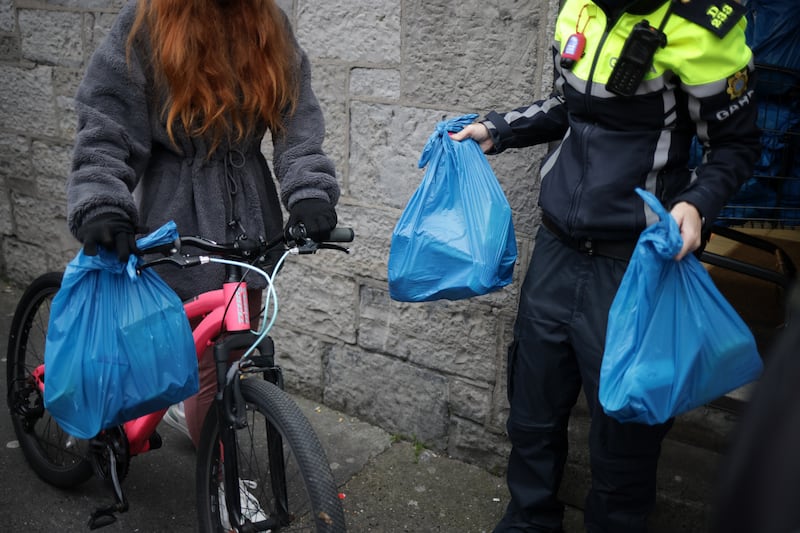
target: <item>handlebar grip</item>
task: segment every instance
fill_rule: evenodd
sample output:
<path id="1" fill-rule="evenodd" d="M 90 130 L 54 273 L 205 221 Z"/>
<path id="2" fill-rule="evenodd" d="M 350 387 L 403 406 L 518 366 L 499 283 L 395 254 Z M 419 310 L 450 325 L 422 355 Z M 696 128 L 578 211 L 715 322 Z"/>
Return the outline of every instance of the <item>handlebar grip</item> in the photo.
<path id="1" fill-rule="evenodd" d="M 353 229 L 348 227 L 335 227 L 331 232 L 329 237 L 324 241 L 329 242 L 353 242 L 355 235 Z"/>
<path id="2" fill-rule="evenodd" d="M 319 242 L 352 242 L 354 239 L 354 231 L 348 227 L 335 227 L 325 239 L 320 239 Z M 288 233 L 291 238 L 297 240 L 302 239 L 306 239 L 307 235 L 305 226 L 301 223 L 300 223 L 289 228 Z"/>

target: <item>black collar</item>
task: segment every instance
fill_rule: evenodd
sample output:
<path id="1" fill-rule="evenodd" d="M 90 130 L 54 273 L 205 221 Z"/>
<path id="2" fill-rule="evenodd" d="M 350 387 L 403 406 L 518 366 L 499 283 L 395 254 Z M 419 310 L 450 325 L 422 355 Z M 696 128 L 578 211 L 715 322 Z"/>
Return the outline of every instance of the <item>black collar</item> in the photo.
<path id="1" fill-rule="evenodd" d="M 624 12 L 641 15 L 650 13 L 671 0 L 630 0 L 626 2 L 616 2 L 609 0 L 595 0 L 595 2 L 610 18 L 615 20 Z"/>
<path id="2" fill-rule="evenodd" d="M 638 0 L 631 6 L 627 10 L 628 13 L 635 14 L 646 14 L 651 13 L 657 10 L 658 8 L 672 0 Z"/>

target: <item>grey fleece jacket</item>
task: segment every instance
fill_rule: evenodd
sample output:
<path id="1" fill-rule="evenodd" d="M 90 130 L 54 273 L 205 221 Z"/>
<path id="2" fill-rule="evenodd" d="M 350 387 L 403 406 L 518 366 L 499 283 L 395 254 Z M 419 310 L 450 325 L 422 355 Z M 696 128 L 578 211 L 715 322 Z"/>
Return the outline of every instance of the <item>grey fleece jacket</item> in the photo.
<path id="1" fill-rule="evenodd" d="M 270 239 L 280 234 L 283 225 L 280 201 L 288 208 L 303 199 L 318 198 L 337 204 L 339 191 L 333 163 L 323 152 L 324 119 L 310 82 L 310 65 L 305 53 L 297 46 L 297 64 L 300 86 L 296 112 L 285 116 L 285 131 L 273 136 L 274 154 L 273 165 L 280 190 L 280 196 L 260 147 L 267 128 L 261 127 L 250 137 L 237 144 L 219 149 L 208 159 L 208 146 L 202 139 L 190 137 L 182 130 L 176 130 L 177 147 L 169 140 L 162 112 L 165 96 L 157 92 L 149 64 L 148 39 L 141 39 L 126 62 L 126 43 L 135 14 L 137 1 L 132 0 L 123 7 L 111 31 L 92 56 L 76 96 L 78 130 L 74 148 L 72 170 L 67 183 L 68 225 L 74 235 L 84 222 L 101 213 L 112 212 L 124 213 L 138 225 L 153 231 L 169 220 L 174 220 L 181 235 L 200 235 L 221 242 L 229 242 L 243 227 L 249 237 Z M 159 273 L 184 299 L 220 286 L 224 274 L 221 265 L 211 265 L 185 270 L 167 266 L 159 268 Z M 248 278 L 250 287 L 263 287 L 263 280 Z M 233 228 L 227 223 L 236 218 L 240 225 Z"/>

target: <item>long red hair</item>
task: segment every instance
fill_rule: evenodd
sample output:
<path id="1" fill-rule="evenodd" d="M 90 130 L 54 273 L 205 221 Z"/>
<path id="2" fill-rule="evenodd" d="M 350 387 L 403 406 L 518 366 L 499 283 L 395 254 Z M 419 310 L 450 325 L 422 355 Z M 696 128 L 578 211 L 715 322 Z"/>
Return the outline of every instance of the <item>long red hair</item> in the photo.
<path id="1" fill-rule="evenodd" d="M 174 126 L 179 122 L 190 135 L 210 138 L 213 152 L 222 142 L 244 139 L 261 120 L 274 133 L 282 130 L 282 112 L 293 110 L 297 97 L 296 49 L 287 29 L 284 16 L 273 0 L 141 0 L 128 42 L 129 50 L 143 26 L 147 26 L 156 81 L 170 95 L 164 109 L 169 137 L 175 143 Z"/>

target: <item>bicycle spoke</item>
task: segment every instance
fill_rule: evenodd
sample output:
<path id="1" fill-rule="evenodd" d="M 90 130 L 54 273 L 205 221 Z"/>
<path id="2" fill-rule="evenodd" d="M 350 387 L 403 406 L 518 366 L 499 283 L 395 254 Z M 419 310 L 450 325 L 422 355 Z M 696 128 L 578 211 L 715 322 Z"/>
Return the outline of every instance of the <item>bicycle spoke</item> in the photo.
<path id="1" fill-rule="evenodd" d="M 257 526 L 265 528 L 273 522 L 282 531 L 344 531 L 344 517 L 327 460 L 310 426 L 294 403 L 275 386 L 256 379 L 247 379 L 241 388 L 247 404 L 247 426 L 236 432 L 237 464 L 243 515 L 250 519 L 263 521 Z M 199 494 L 210 494 L 212 502 L 204 501 L 202 495 L 198 502 L 202 530 L 204 520 L 208 518 L 215 524 L 219 517 L 213 484 L 219 477 L 220 467 L 204 467 L 206 458 L 219 457 L 218 452 L 210 457 L 204 448 L 205 438 L 216 423 L 216 413 L 204 429 L 204 438 L 199 450 L 198 479 L 211 480 L 200 488 Z"/>
<path id="2" fill-rule="evenodd" d="M 73 487 L 91 478 L 91 468 L 85 459 L 86 443 L 72 438 L 61 429 L 45 408 L 40 383 L 42 366 L 44 362 L 46 340 L 51 310 L 51 303 L 61 284 L 61 273 L 48 273 L 34 280 L 20 298 L 12 322 L 7 358 L 9 398 L 9 408 L 16 436 L 27 461 L 40 478 L 53 485 L 66 488 Z"/>

